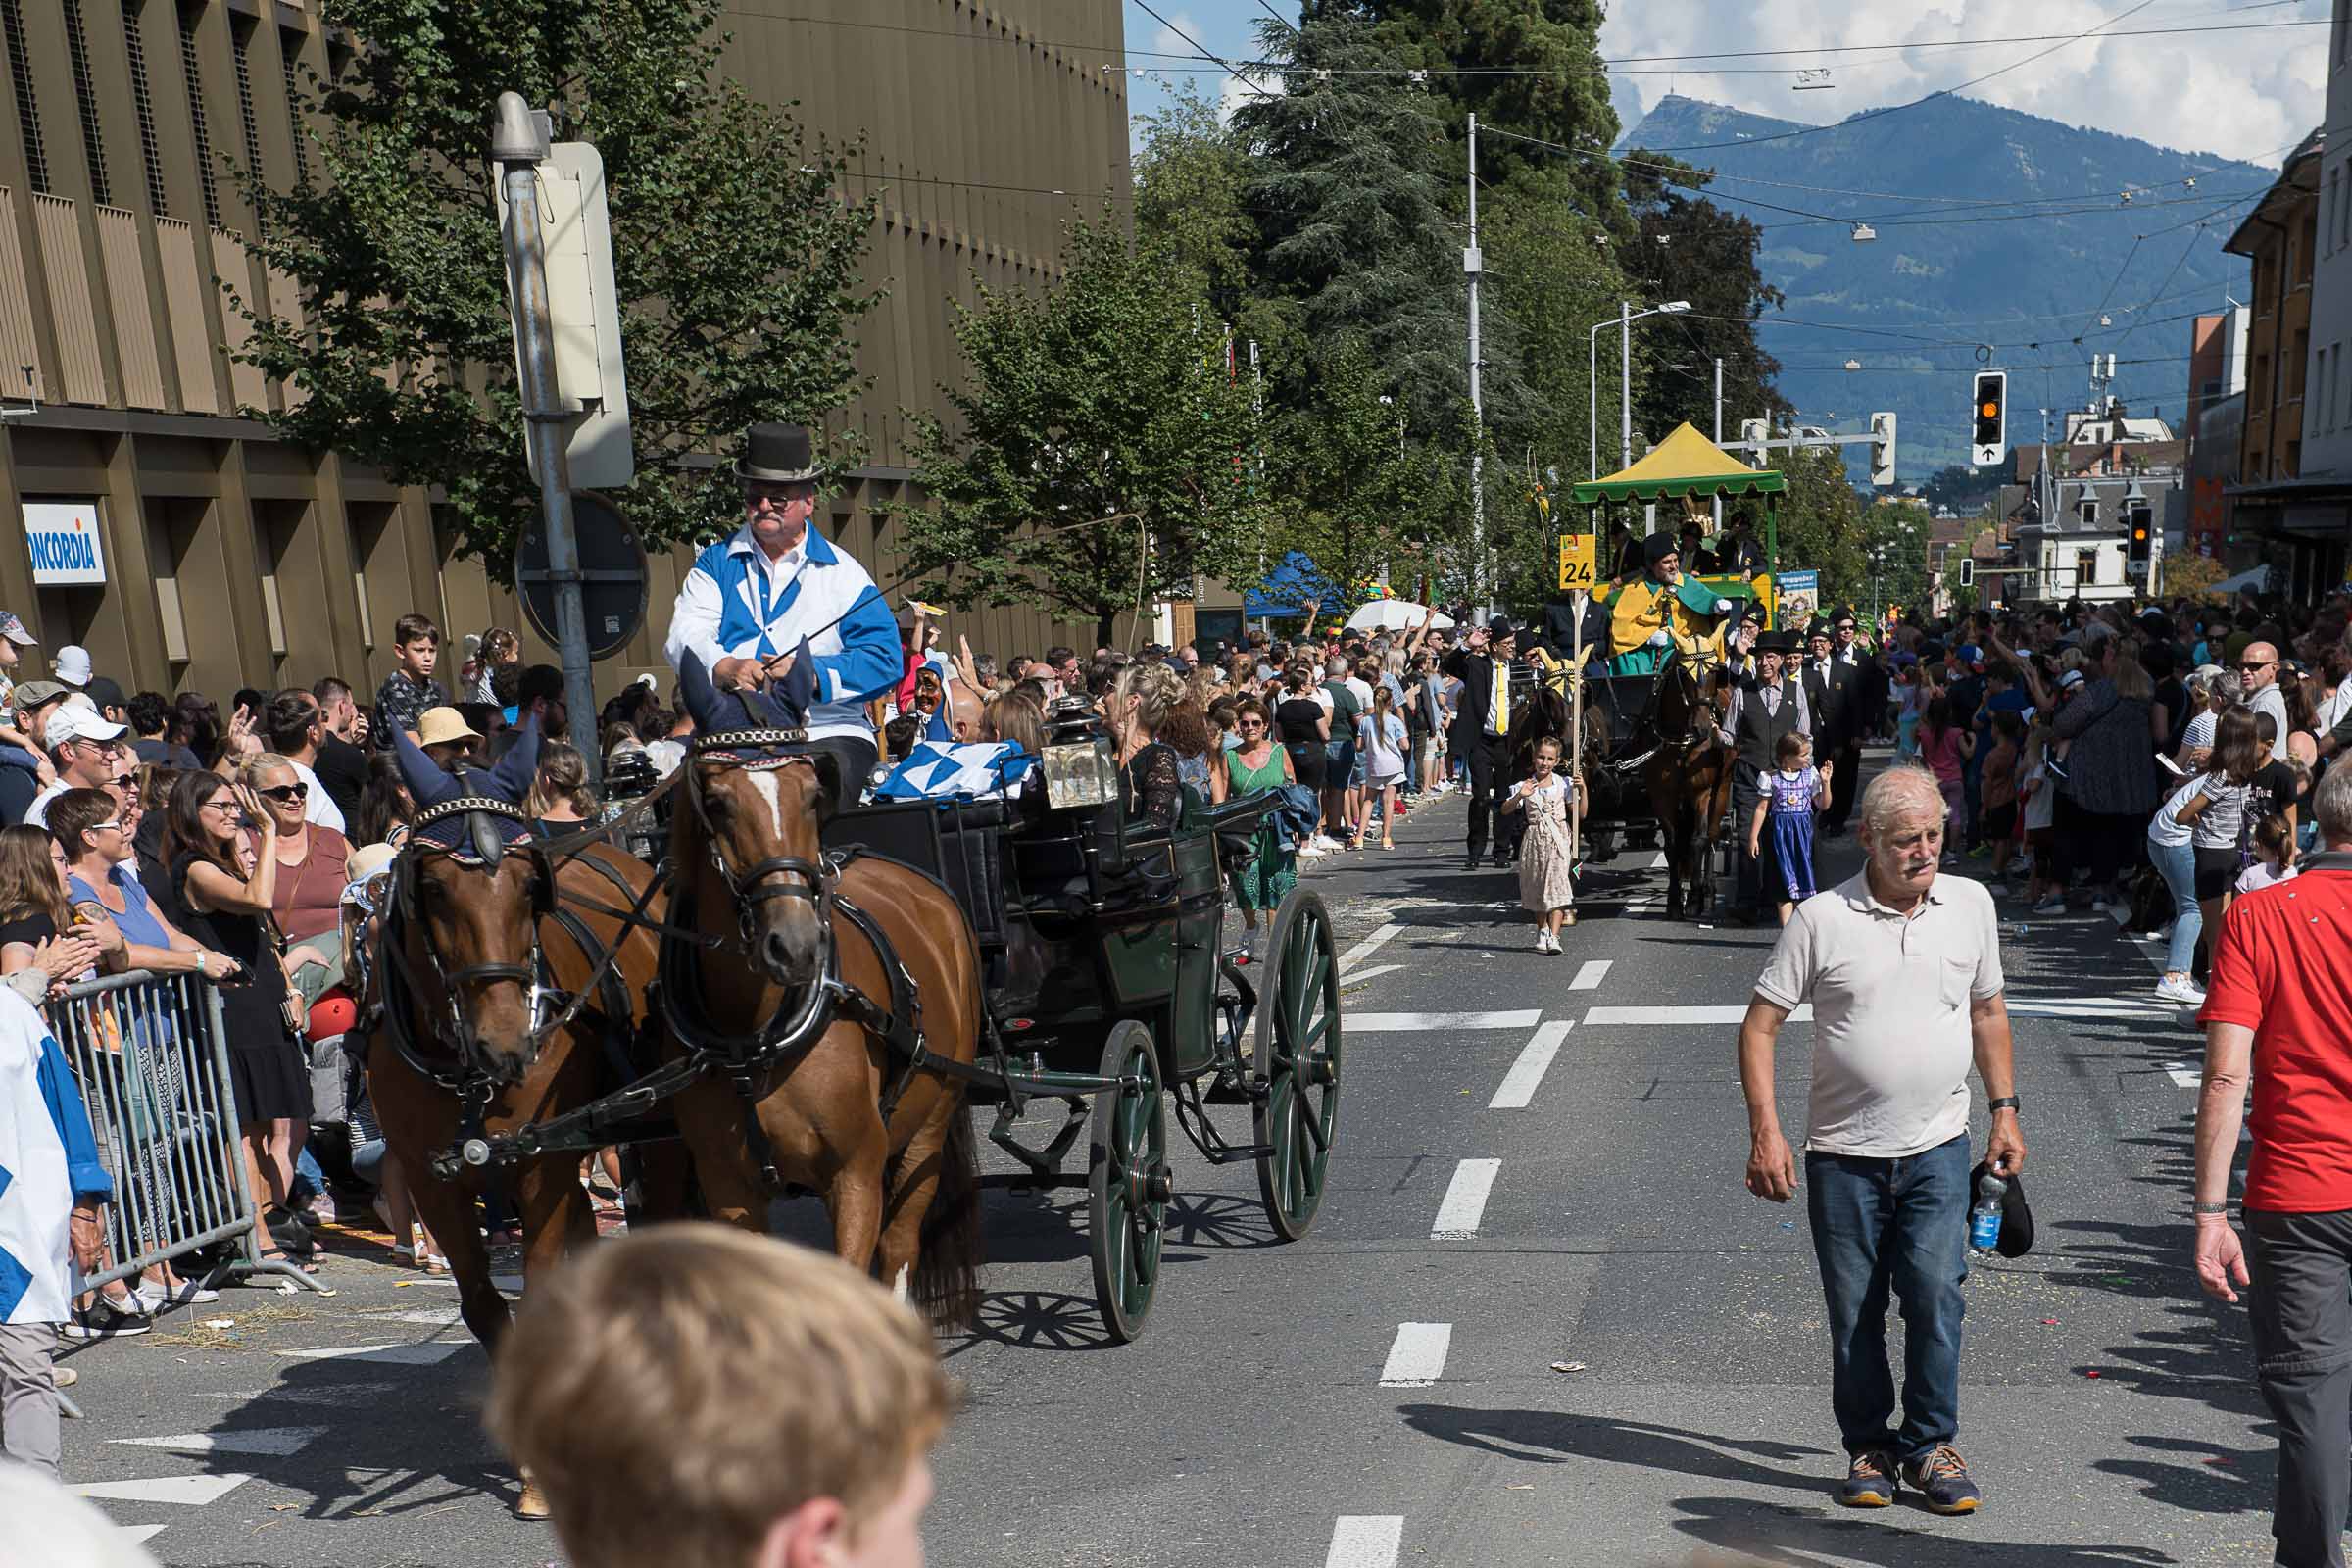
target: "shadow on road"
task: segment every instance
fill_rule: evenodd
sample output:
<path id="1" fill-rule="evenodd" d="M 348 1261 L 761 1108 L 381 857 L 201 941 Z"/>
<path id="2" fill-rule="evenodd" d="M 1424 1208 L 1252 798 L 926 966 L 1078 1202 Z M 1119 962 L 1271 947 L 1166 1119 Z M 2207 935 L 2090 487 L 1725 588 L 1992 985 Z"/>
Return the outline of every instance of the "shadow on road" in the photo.
<path id="1" fill-rule="evenodd" d="M 1828 1483 L 1822 1470 L 1780 1469 L 1760 1461 L 1815 1458 L 1830 1463 L 1828 1450 L 1794 1444 L 1736 1439 L 1663 1425 L 1570 1412 L 1521 1409 L 1484 1410 L 1430 1404 L 1405 1404 L 1398 1410 L 1415 1432 L 1506 1457 L 1552 1465 L 1578 1459 L 1605 1461 L 1740 1483 L 1820 1493 Z"/>
<path id="2" fill-rule="evenodd" d="M 1857 1561 L 1879 1568 L 1982 1568 L 1985 1565 L 2030 1565 L 2034 1568 L 2089 1568 L 2093 1565 L 2167 1565 L 2179 1560 L 2160 1550 L 2117 1544 L 2069 1544 L 2002 1539 L 1987 1530 L 1992 1518 L 1939 1519 L 1921 1510 L 1896 1508 L 1864 1515 L 1838 1510 L 1826 1501 L 1815 1507 L 1783 1507 L 1744 1498 L 1700 1496 L 1675 1499 L 1682 1516 L 1670 1522 L 1679 1533 L 1776 1568 L 1837 1568 Z"/>

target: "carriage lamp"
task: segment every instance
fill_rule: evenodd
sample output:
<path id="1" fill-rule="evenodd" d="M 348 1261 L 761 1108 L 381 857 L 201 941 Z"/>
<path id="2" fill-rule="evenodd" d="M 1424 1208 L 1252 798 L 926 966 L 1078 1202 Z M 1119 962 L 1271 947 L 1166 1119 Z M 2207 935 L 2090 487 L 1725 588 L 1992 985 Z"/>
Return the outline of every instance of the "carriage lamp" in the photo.
<path id="1" fill-rule="evenodd" d="M 1113 801 L 1117 790 L 1117 769 L 1110 742 L 1103 736 L 1085 741 L 1046 746 L 1043 757 L 1049 807 L 1054 809 L 1099 807 Z"/>

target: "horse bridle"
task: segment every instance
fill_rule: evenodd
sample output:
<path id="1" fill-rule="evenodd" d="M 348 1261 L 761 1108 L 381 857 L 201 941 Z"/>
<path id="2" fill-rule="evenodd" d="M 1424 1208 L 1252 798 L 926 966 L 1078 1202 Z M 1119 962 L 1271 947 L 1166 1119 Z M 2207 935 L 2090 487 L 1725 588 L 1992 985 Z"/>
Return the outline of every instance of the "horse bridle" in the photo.
<path id="1" fill-rule="evenodd" d="M 468 795 L 432 806 L 415 817 L 394 868 L 391 902 L 395 917 L 383 946 L 412 997 L 416 991 L 404 941 L 411 926 L 428 937 L 421 945 L 449 1013 L 442 1034 L 458 1054 L 469 1087 L 493 1079 L 497 1065 L 482 1048 L 465 1007 L 466 988 L 512 980 L 523 986 L 532 1025 L 525 1065 L 536 1059 L 543 1038 L 563 1020 L 546 1018 L 548 992 L 539 933 L 540 919 L 554 905 L 554 871 L 534 844 L 498 845 L 498 856 L 480 854 L 485 836 L 475 833 L 473 844 L 446 845 L 429 841 L 423 830 L 453 818 L 480 816 L 528 827 L 529 817 L 515 806 L 493 797 Z M 505 853 L 524 854 L 533 863 L 529 958 L 523 963 L 483 962 L 448 969 L 421 923 L 421 866 L 426 856 L 443 856 L 465 863 L 469 854 L 493 869 Z M 416 1057 L 407 1030 L 395 1026 L 392 1034 L 416 1066 L 446 1082 L 442 1074 Z M 499 831 L 493 824 L 484 823 L 488 834 Z"/>
<path id="2" fill-rule="evenodd" d="M 804 899 L 815 905 L 828 946 L 832 942 L 830 917 L 840 871 L 840 861 L 822 855 L 816 859 L 787 855 L 766 857 L 739 872 L 727 863 L 704 797 L 702 767 L 714 771 L 766 771 L 797 765 L 816 770 L 816 757 L 807 752 L 778 752 L 779 748 L 805 745 L 809 737 L 805 729 L 752 728 L 698 735 L 689 746 L 686 765 L 697 770 L 685 791 L 704 838 L 707 857 L 735 905 L 739 934 L 747 954 L 752 946 L 754 920 L 760 905 L 778 899 Z"/>

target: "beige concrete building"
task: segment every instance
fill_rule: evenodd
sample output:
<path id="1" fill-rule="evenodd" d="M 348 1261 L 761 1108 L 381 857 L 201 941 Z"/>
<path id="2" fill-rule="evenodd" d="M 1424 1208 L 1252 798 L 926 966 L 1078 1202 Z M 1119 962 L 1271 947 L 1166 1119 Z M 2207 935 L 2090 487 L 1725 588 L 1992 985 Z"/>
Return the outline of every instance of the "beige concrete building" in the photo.
<path id="1" fill-rule="evenodd" d="M 288 184 L 312 164 L 291 105 L 302 72 L 336 73 L 354 46 L 290 0 L 0 0 L 7 105 L 0 108 L 0 606 L 22 614 L 49 652 L 77 641 L 126 686 L 226 693 L 336 673 L 368 689 L 389 668 L 391 620 L 413 608 L 434 614 L 451 635 L 523 622 L 475 563 L 454 560 L 427 494 L 396 489 L 351 464 L 287 447 L 242 411 L 278 406 L 286 391 L 229 359 L 244 335 L 229 294 L 296 313 L 295 290 L 248 257 L 253 219 L 228 170 L 231 159 Z M 842 417 L 865 434 L 872 458 L 824 521 L 887 584 L 894 574 L 870 509 L 906 494 L 907 409 L 929 407 L 959 370 L 948 302 L 972 299 L 974 273 L 993 287 L 1039 286 L 1056 275 L 1062 220 L 1128 195 L 1127 114 L 1120 7 L 1112 0 L 731 0 L 724 69 L 765 102 L 799 101 L 804 122 L 839 143 L 863 137 L 852 191 L 883 191 L 867 270 L 890 296 L 860 326 L 859 367 L 874 384 Z M 1004 610 L 961 618 L 975 645 L 1004 655 L 1091 637 L 1091 627 Z M 650 630 L 599 674 L 602 689 L 659 662 L 660 633 L 683 560 L 655 563 Z"/>

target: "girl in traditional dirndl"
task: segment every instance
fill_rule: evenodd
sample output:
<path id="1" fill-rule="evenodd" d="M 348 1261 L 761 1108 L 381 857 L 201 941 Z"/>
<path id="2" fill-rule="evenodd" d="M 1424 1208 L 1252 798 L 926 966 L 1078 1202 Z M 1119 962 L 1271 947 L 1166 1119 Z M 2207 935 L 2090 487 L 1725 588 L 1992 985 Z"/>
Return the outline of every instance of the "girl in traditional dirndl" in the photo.
<path id="1" fill-rule="evenodd" d="M 1775 900 L 1778 921 L 1786 926 L 1794 906 L 1816 893 L 1813 870 L 1815 814 L 1828 805 L 1832 766 L 1813 767 L 1810 739 L 1800 732 L 1783 736 L 1776 749 L 1777 770 L 1767 776 L 1749 826 L 1749 855 L 1763 862 L 1763 882 Z"/>
<path id="2" fill-rule="evenodd" d="M 1533 759 L 1534 775 L 1520 782 L 1501 806 L 1504 812 L 1524 812 L 1528 827 L 1519 852 L 1518 868 L 1523 907 L 1540 916 L 1536 951 L 1555 955 L 1561 952 L 1559 933 L 1573 910 L 1569 818 L 1574 804 L 1574 784 L 1559 768 L 1562 754 L 1558 741 L 1548 737 L 1539 742 Z"/>

